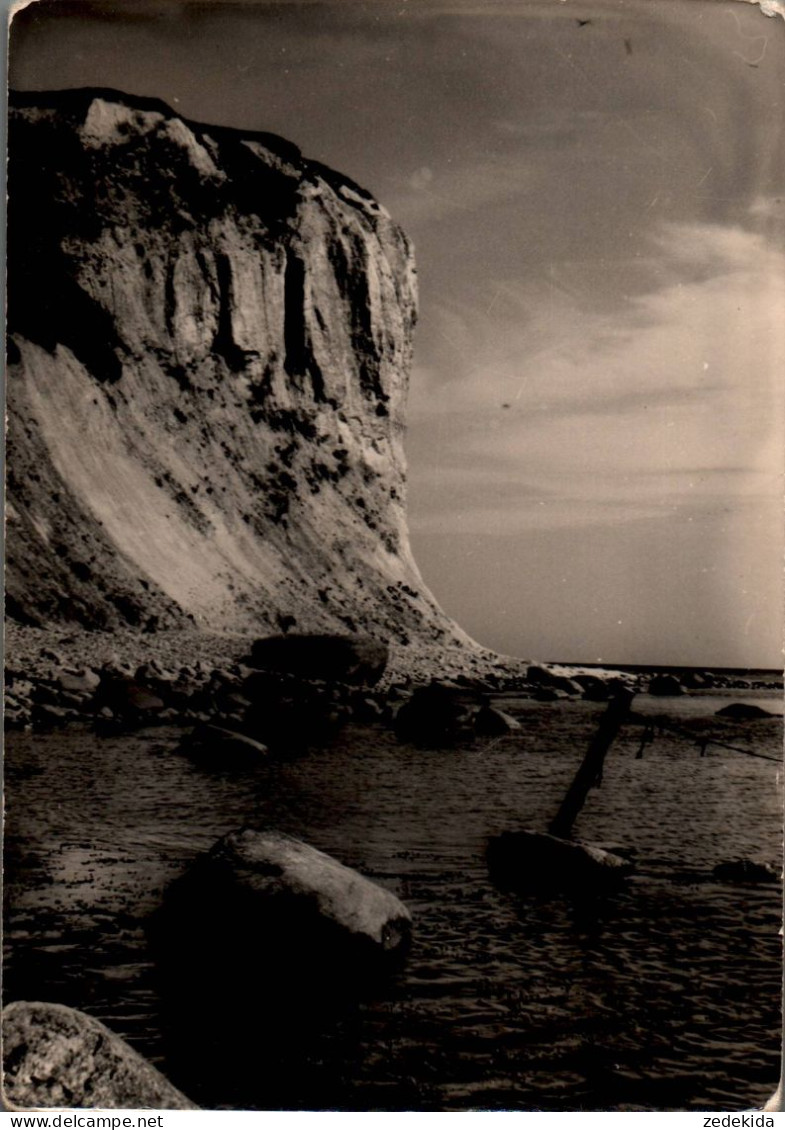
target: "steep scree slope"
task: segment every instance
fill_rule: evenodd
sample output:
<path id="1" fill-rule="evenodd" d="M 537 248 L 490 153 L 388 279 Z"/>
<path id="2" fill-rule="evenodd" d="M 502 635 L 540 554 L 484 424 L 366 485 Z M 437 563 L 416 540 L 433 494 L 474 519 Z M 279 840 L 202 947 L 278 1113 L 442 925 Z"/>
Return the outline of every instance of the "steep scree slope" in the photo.
<path id="1" fill-rule="evenodd" d="M 8 527 L 7 584 L 10 616 L 33 625 L 68 622 L 90 628 L 197 626 L 223 633 L 364 630 L 397 644 L 455 649 L 477 656 L 481 651 L 446 617 L 422 583 L 409 548 L 405 516 L 404 414 L 416 302 L 415 268 L 408 239 L 367 192 L 332 171 L 303 158 L 295 146 L 277 137 L 189 123 L 158 102 L 99 89 L 12 95 L 10 116 L 9 225 Z"/>

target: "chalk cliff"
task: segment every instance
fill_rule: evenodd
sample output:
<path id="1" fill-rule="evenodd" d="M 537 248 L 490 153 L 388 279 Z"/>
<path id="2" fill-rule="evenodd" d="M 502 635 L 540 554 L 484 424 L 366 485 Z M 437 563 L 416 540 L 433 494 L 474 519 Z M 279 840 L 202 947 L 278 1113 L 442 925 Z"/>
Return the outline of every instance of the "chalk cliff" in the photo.
<path id="1" fill-rule="evenodd" d="M 32 624 L 69 623 L 102 630 L 131 625 L 148 631 L 193 625 L 208 631 L 244 635 L 281 631 L 364 631 L 404 646 L 480 651 L 439 608 L 423 584 L 409 548 L 405 510 L 404 416 L 416 310 L 416 272 L 409 240 L 370 194 L 339 174 L 304 158 L 294 145 L 277 137 L 188 122 L 159 102 L 93 89 L 11 95 L 9 142 L 8 606 L 11 617 Z"/>

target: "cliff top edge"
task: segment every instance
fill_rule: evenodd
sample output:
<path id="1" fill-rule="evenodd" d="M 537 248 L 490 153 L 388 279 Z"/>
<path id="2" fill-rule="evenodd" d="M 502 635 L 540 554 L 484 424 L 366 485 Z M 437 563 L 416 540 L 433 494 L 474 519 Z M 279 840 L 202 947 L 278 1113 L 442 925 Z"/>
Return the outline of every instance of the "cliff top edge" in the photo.
<path id="1" fill-rule="evenodd" d="M 68 117 L 84 118 L 95 99 L 126 106 L 132 110 L 144 113 L 157 113 L 168 119 L 177 119 L 199 137 L 206 135 L 216 140 L 230 143 L 257 142 L 283 161 L 300 168 L 303 174 L 317 176 L 335 188 L 346 187 L 358 196 L 363 204 L 378 204 L 373 194 L 346 175 L 318 161 L 306 158 L 296 144 L 275 133 L 197 121 L 181 114 L 164 101 L 155 97 L 131 94 L 110 87 L 89 86 L 58 89 L 22 91 L 9 88 L 8 95 L 9 111 L 29 109 L 48 109 L 57 111 Z"/>

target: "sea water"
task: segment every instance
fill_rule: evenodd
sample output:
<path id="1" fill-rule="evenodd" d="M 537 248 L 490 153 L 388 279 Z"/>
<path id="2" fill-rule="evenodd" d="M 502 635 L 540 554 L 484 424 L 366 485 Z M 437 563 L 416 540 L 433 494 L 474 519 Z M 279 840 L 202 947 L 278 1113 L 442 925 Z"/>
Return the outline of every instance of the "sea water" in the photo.
<path id="1" fill-rule="evenodd" d="M 489 879 L 484 856 L 488 836 L 519 828 L 546 829 L 594 731 L 602 704 L 506 700 L 523 724 L 519 733 L 434 752 L 400 745 L 386 729 L 351 727 L 328 749 L 231 773 L 197 767 L 177 751 L 178 730 L 153 730 L 108 739 L 73 730 L 51 735 L 10 734 L 6 760 L 6 999 L 57 1000 L 96 1015 L 167 1072 L 194 1100 L 206 1106 L 445 1110 L 486 1109 L 744 1109 L 766 1100 L 779 1075 L 780 897 L 776 886 L 747 887 L 714 881 L 715 864 L 742 856 L 778 864 L 780 850 L 779 758 L 782 746 L 781 718 L 730 725 L 712 717 L 716 708 L 741 696 L 701 695 L 633 704 L 730 740 L 761 758 L 709 746 L 704 758 L 694 743 L 670 732 L 655 740 L 638 760 L 641 727 L 629 725 L 609 751 L 602 786 L 591 792 L 575 828 L 576 836 L 629 852 L 638 871 L 621 892 L 587 907 L 560 895 L 534 898 L 498 890 Z M 305 1060 L 288 1089 L 275 1088 L 263 1070 L 239 1081 L 174 1062 L 161 1017 L 161 985 L 147 938 L 147 925 L 169 883 L 220 836 L 239 826 L 274 827 L 300 837 L 392 889 L 413 911 L 414 941 L 406 968 L 383 992 L 362 1003 L 315 1064 Z M 759 693 L 751 700 L 777 710 L 778 696 Z"/>

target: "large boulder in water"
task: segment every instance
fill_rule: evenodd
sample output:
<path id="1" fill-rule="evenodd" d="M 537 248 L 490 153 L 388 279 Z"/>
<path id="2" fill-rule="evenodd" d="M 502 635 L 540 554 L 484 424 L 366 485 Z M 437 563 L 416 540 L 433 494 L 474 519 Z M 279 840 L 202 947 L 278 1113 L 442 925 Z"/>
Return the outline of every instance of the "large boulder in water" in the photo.
<path id="1" fill-rule="evenodd" d="M 168 892 L 166 911 L 167 922 L 194 954 L 200 950 L 208 962 L 230 963 L 242 985 L 259 984 L 270 996 L 282 989 L 287 993 L 328 993 L 338 986 L 352 984 L 394 969 L 406 953 L 411 931 L 411 916 L 405 905 L 390 891 L 306 843 L 276 831 L 258 831 L 245 828 L 222 837 Z"/>
<path id="2" fill-rule="evenodd" d="M 387 979 L 398 971 L 407 951 L 412 919 L 406 906 L 391 892 L 315 848 L 279 832 L 242 829 L 226 835 L 167 890 L 162 908 L 150 923 L 161 987 L 162 1027 L 171 1069 L 200 1079 L 199 1101 L 209 1108 L 230 1098 L 238 1107 L 263 1100 L 266 1109 L 299 1107 L 316 1077 L 328 1088 L 336 1072 L 345 1071 L 340 1032 L 355 1030 L 362 999 L 369 993 L 385 993 Z"/>
<path id="3" fill-rule="evenodd" d="M 721 863 L 715 866 L 712 873 L 714 878 L 722 881 L 749 884 L 759 884 L 780 883 L 781 876 L 776 869 L 769 864 L 747 859 L 738 859 Z"/>
<path id="4" fill-rule="evenodd" d="M 94 1018 L 61 1004 L 17 1001 L 5 1007 L 2 1017 L 4 1078 L 4 1095 L 13 1109 L 32 1109 L 53 1107 L 127 1109 L 198 1109 L 162 1075 L 119 1037 Z"/>
<path id="5" fill-rule="evenodd" d="M 625 879 L 635 868 L 629 860 L 594 846 L 570 841 L 545 833 L 518 831 L 504 833 L 490 839 L 487 850 L 487 861 L 492 878 L 502 886 L 519 891 L 572 891 L 583 893 L 614 886 Z"/>
<path id="6" fill-rule="evenodd" d="M 373 685 L 378 682 L 386 667 L 388 659 L 388 647 L 374 639 L 359 635 L 346 636 L 332 635 L 290 635 L 261 638 L 254 642 L 251 649 L 251 663 L 257 668 L 305 679 L 357 685 Z"/>
<path id="7" fill-rule="evenodd" d="M 474 725 L 475 733 L 479 736 L 502 736 L 522 729 L 521 724 L 513 716 L 485 702 L 474 718 Z"/>
<path id="8" fill-rule="evenodd" d="M 732 703 L 722 708 L 715 712 L 716 716 L 724 717 L 739 721 L 751 721 L 757 719 L 775 717 L 772 713 L 757 705 L 748 703 Z"/>
<path id="9" fill-rule="evenodd" d="M 290 755 L 303 753 L 310 747 L 320 747 L 330 744 L 340 730 L 348 715 L 346 703 L 341 701 L 343 688 L 328 684 L 324 681 L 312 681 L 270 671 L 256 671 L 247 678 L 244 685 L 244 696 L 250 701 L 243 718 L 243 729 L 255 739 L 270 747 L 277 754 Z"/>
<path id="10" fill-rule="evenodd" d="M 399 741 L 433 749 L 453 746 L 473 736 L 473 722 L 476 709 L 476 696 L 459 687 L 442 682 L 432 681 L 430 685 L 418 688 L 397 712 L 394 724 L 395 734 Z"/>
<path id="11" fill-rule="evenodd" d="M 220 768 L 225 767 L 243 767 L 256 765 L 264 761 L 268 754 L 267 747 L 244 734 L 211 724 L 202 723 L 184 737 L 178 747 L 179 751 L 187 754 L 196 762 Z"/>

